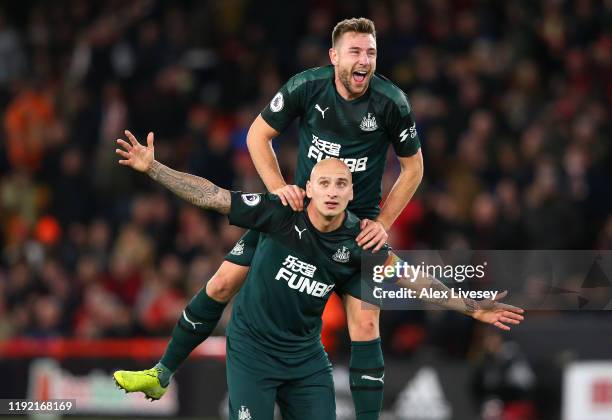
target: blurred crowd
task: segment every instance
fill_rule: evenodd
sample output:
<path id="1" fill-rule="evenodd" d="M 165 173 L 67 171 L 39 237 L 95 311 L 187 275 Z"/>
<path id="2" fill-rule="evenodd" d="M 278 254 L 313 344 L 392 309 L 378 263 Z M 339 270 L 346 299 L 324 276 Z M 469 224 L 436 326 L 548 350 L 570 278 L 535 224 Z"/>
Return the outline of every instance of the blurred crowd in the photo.
<path id="1" fill-rule="evenodd" d="M 119 337 L 137 335 L 167 335 L 189 298 L 209 279 L 242 232 L 227 221 L 178 200 L 145 176 L 117 164 L 115 141 L 127 127 L 143 140 L 149 130 L 156 132 L 156 158 L 174 168 L 205 177 L 226 188 L 260 192 L 264 189 L 250 160 L 244 139 L 250 123 L 288 77 L 306 68 L 326 64 L 331 32 L 338 19 L 366 15 L 375 21 L 378 37 L 378 69 L 408 93 L 423 146 L 425 177 L 419 191 L 390 231 L 390 243 L 397 249 L 433 248 L 512 249 L 609 249 L 612 245 L 612 118 L 612 0 L 540 1 L 438 0 L 259 2 L 246 0 L 184 1 L 42 1 L 0 2 L 0 144 L 0 220 L 3 238 L 0 271 L 0 337 L 27 336 Z M 410 311 L 383 314 L 382 329 L 388 351 L 404 354 L 429 341 L 455 354 L 466 354 L 471 323 L 458 315 Z M 285 132 L 275 144 L 282 170 L 289 182 L 295 169 L 296 127 Z M 398 165 L 390 152 L 384 186 L 388 191 L 398 173 Z"/>

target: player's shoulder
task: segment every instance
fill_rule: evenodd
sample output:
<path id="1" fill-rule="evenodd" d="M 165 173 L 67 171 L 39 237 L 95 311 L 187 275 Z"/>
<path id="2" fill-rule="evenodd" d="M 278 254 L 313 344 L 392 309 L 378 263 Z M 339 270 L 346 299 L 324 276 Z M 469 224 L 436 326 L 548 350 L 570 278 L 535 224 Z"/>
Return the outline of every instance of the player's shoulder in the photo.
<path id="1" fill-rule="evenodd" d="M 263 193 L 263 195 L 268 202 L 270 206 L 281 211 L 289 214 L 294 213 L 294 212 L 289 205 L 285 206 L 278 195 L 269 192 Z"/>
<path id="2" fill-rule="evenodd" d="M 377 99 L 385 102 L 389 102 L 399 110 L 401 115 L 403 116 L 410 113 L 411 108 L 406 93 L 386 77 L 377 73 L 376 73 L 372 79 L 370 86 L 373 96 Z"/>
<path id="3" fill-rule="evenodd" d="M 328 240 L 334 242 L 342 242 L 355 239 L 360 231 L 360 218 L 350 211 L 346 209 L 345 214 L 345 218 L 342 226 L 327 237 Z"/>
<path id="4" fill-rule="evenodd" d="M 359 233 L 360 229 L 360 220 L 358 216 L 351 212 L 352 211 L 347 210 L 346 213 L 346 218 L 344 222 L 344 227 L 349 231 L 352 233 L 356 233 L 355 235 Z"/>
<path id="5" fill-rule="evenodd" d="M 275 230 L 280 231 L 287 229 L 287 227 L 292 225 L 293 221 L 297 218 L 300 213 L 295 211 L 288 205 L 284 205 L 278 195 L 268 192 L 262 194 L 263 199 L 266 203 L 266 213 L 274 220 Z"/>
<path id="6" fill-rule="evenodd" d="M 328 80 L 331 78 L 333 78 L 334 72 L 333 66 L 329 66 L 317 67 L 305 70 L 295 75 L 291 78 L 287 84 L 287 88 L 290 93 L 300 88 L 311 83 L 315 83 Z"/>
<path id="7" fill-rule="evenodd" d="M 346 209 L 346 217 L 342 226 L 342 228 L 338 233 L 336 240 L 339 241 L 353 240 L 357 237 L 360 231 L 360 225 L 361 219 L 356 215 L 350 211 Z"/>
<path id="8" fill-rule="evenodd" d="M 358 216 L 351 212 L 347 210 L 347 216 L 344 225 L 345 229 L 345 233 L 352 238 L 356 238 L 361 231 L 361 220 Z M 355 242 L 354 247 L 360 256 L 364 252 Z M 384 247 L 385 251 L 390 249 L 386 243 Z M 371 253 L 371 251 L 366 251 L 366 253 Z"/>

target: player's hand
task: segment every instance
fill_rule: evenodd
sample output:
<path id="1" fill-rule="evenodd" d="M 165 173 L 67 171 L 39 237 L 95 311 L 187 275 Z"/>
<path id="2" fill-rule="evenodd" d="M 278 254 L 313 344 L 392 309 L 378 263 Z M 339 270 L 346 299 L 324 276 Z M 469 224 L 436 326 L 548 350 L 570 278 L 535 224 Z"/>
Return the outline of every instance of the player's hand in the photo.
<path id="1" fill-rule="evenodd" d="M 367 219 L 362 219 L 360 225 L 361 231 L 356 239 L 358 245 L 365 250 L 372 248 L 372 252 L 376 252 L 381 249 L 388 239 L 388 235 L 385 228 L 381 222 Z"/>
<path id="2" fill-rule="evenodd" d="M 154 135 L 151 131 L 147 137 L 147 146 L 142 146 L 130 131 L 125 130 L 125 134 L 129 141 L 129 143 L 121 139 L 117 139 L 117 144 L 124 149 L 117 148 L 116 153 L 124 159 L 119 160 L 119 164 L 132 167 L 134 169 L 141 172 L 146 172 L 154 161 Z"/>
<path id="3" fill-rule="evenodd" d="M 291 208 L 295 211 L 303 211 L 304 199 L 306 195 L 305 191 L 297 185 L 286 185 L 271 192 L 276 195 L 278 195 L 281 201 L 284 206 L 290 205 Z"/>
<path id="4" fill-rule="evenodd" d="M 500 329 L 507 331 L 511 329 L 507 324 L 518 325 L 524 320 L 523 309 L 510 305 L 498 302 L 507 296 L 507 291 L 505 291 L 496 295 L 495 299 L 485 299 L 477 302 L 477 307 L 476 312 L 472 313 L 472 317 L 477 320 L 486 323 L 491 324 Z"/>

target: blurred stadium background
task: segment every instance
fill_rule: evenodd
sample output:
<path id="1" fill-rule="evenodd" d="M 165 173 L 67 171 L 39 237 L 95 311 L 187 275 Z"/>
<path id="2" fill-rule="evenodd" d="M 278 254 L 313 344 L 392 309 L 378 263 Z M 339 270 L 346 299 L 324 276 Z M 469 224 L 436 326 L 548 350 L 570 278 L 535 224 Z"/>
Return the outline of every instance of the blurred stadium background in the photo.
<path id="1" fill-rule="evenodd" d="M 343 17 L 366 16 L 374 20 L 378 34 L 378 69 L 408 93 L 423 144 L 426 175 L 418 193 L 392 228 L 390 242 L 397 249 L 609 249 L 612 245 L 612 0 L 520 0 L 269 1 L 230 0 L 202 1 L 107 0 L 5 1 L 0 1 L 0 228 L 2 232 L 0 275 L 0 398 L 76 398 L 81 415 L 156 416 L 223 418 L 225 406 L 224 333 L 228 310 L 215 337 L 201 346 L 178 374 L 173 392 L 154 404 L 115 391 L 108 373 L 117 368 L 146 368 L 156 361 L 186 301 L 206 282 L 242 232 L 224 220 L 179 201 L 140 174 L 118 166 L 113 143 L 126 127 L 141 137 L 155 131 L 157 159 L 175 168 L 209 178 L 221 186 L 251 191 L 264 190 L 246 150 L 245 137 L 250 123 L 288 77 L 308 67 L 326 64 L 332 26 Z M 503 336 L 458 314 L 436 311 L 389 311 L 382 313 L 381 326 L 386 362 L 385 419 L 612 420 L 612 318 L 608 311 L 533 311 L 524 324 Z M 352 417 L 347 378 L 348 340 L 341 304 L 332 300 L 326 313 L 324 340 L 335 365 L 339 420 Z M 295 168 L 296 132 L 290 129 L 275 144 L 284 175 L 289 179 Z M 388 189 L 399 168 L 391 156 L 385 178 Z"/>

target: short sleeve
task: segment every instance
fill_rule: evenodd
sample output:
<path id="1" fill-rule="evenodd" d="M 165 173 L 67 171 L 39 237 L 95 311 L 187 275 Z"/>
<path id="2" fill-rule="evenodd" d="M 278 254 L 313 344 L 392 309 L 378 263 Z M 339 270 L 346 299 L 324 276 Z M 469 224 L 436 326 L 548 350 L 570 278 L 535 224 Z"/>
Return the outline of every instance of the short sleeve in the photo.
<path id="1" fill-rule="evenodd" d="M 229 216 L 229 221 L 232 225 L 255 230 L 262 232 L 272 232 L 280 229 L 283 225 L 284 221 L 288 220 L 292 212 L 291 207 L 284 207 L 278 196 L 267 193 L 243 193 L 239 191 L 231 191 L 231 204 Z"/>
<path id="2" fill-rule="evenodd" d="M 387 126 L 390 139 L 397 155 L 401 157 L 410 157 L 417 153 L 421 145 L 416 126 L 408 100 L 402 92 L 402 100 L 391 104 L 387 117 Z"/>
<path id="3" fill-rule="evenodd" d="M 294 119 L 303 113 L 304 108 L 303 104 L 304 92 L 306 85 L 297 74 L 293 77 L 284 85 L 280 89 L 261 113 L 262 118 L 273 128 L 280 132 L 284 131 L 291 123 Z"/>

